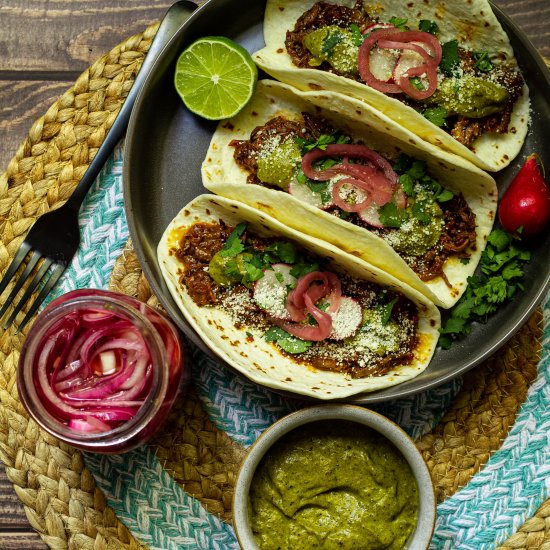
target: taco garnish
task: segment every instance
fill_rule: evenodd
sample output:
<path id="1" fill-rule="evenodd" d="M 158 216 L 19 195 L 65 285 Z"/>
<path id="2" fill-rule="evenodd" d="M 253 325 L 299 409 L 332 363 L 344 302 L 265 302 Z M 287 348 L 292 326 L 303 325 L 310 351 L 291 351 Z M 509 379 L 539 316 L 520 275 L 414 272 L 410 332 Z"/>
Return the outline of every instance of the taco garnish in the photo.
<path id="1" fill-rule="evenodd" d="M 472 247 L 476 246 L 476 230 L 475 215 L 460 192 L 455 194 L 430 176 L 425 163 L 402 154 L 392 162 L 365 145 L 353 142 L 352 137 L 337 131 L 325 120 L 318 116 L 304 112 L 292 121 L 280 115 L 253 129 L 249 140 L 233 140 L 228 144 L 235 148 L 234 161 L 249 174 L 247 180 L 252 183 L 285 191 L 300 200 L 371 232 L 385 240 L 407 263 L 423 281 L 445 276 L 443 267 L 449 256 L 457 256 L 466 260 Z"/>
<path id="2" fill-rule="evenodd" d="M 322 242 L 289 229 L 244 204 L 218 197 L 205 195 L 197 198 L 183 209 L 165 231 L 158 248 L 159 261 L 164 278 L 184 314 L 207 344 L 231 364 L 253 378 L 273 387 L 283 384 L 286 389 L 326 398 L 342 396 L 392 385 L 415 375 L 426 367 L 435 348 L 440 320 L 436 307 L 418 293 L 387 274 Z"/>

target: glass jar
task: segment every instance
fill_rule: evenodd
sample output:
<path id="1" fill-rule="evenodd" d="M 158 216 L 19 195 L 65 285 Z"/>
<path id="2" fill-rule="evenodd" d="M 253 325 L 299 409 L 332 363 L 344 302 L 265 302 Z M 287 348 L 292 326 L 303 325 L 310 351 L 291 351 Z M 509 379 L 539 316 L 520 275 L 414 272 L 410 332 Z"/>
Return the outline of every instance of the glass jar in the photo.
<path id="1" fill-rule="evenodd" d="M 17 383 L 21 401 L 32 418 L 45 430 L 59 439 L 79 449 L 103 453 L 122 453 L 143 444 L 157 431 L 167 416 L 189 373 L 178 331 L 171 322 L 154 309 L 139 301 L 123 294 L 93 289 L 83 289 L 70 292 L 53 301 L 38 315 L 27 336 L 20 354 Z"/>

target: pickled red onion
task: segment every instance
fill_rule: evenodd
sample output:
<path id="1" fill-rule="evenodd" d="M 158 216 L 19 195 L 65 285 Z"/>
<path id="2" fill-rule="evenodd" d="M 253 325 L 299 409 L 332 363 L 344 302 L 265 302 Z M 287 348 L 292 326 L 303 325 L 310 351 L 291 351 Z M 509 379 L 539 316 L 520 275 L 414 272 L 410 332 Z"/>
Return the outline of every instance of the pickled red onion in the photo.
<path id="1" fill-rule="evenodd" d="M 150 390 L 153 376 L 152 356 L 148 346 L 138 328 L 129 320 L 111 312 L 102 313 L 91 309 L 82 313 L 68 316 L 58 323 L 50 331 L 39 355 L 37 363 L 37 389 L 46 407 L 51 413 L 67 422 L 70 428 L 90 433 L 109 430 L 133 418 L 144 402 Z M 110 361 L 114 360 L 115 368 L 113 373 L 94 367 L 107 352 Z"/>
<path id="2" fill-rule="evenodd" d="M 336 165 L 324 170 L 317 170 L 313 168 L 313 163 L 321 159 L 329 157 L 344 157 L 363 160 L 369 162 L 376 167 L 380 169 L 391 183 L 397 183 L 398 177 L 391 165 L 385 158 L 373 150 L 363 145 L 355 144 L 329 144 L 325 150 L 316 148 L 305 154 L 302 160 L 302 170 L 305 176 L 315 181 L 327 181 L 339 174 L 343 174 L 353 176 L 357 175 L 357 170 L 361 170 L 365 165 L 355 164 L 351 164 L 346 160 L 341 164 Z"/>
<path id="3" fill-rule="evenodd" d="M 333 313 L 338 310 L 341 302 L 341 284 L 337 275 L 331 272 L 321 272 L 317 271 L 305 275 L 299 278 L 296 284 L 296 288 L 290 292 L 287 298 L 286 306 L 294 323 L 278 319 L 273 319 L 274 323 L 293 335 L 305 340 L 320 341 L 326 339 L 332 330 L 332 317 L 318 308 L 315 303 L 322 298 L 329 296 L 330 303 L 329 310 Z M 308 312 L 317 323 L 317 326 L 299 324 L 306 319 Z"/>
<path id="4" fill-rule="evenodd" d="M 401 31 L 397 29 L 379 29 L 370 34 L 360 47 L 358 57 L 358 65 L 360 76 L 366 84 L 381 92 L 391 94 L 404 93 L 416 100 L 421 100 L 431 96 L 437 88 L 437 68 L 442 58 L 442 48 L 438 39 L 429 33 L 418 31 Z M 408 69 L 395 81 L 396 72 L 394 68 L 392 82 L 380 80 L 374 76 L 370 67 L 370 53 L 375 46 L 381 49 L 402 50 L 410 50 L 420 55 L 423 61 L 420 65 Z M 417 90 L 410 82 L 410 78 L 425 74 L 429 85 L 423 90 Z M 429 48 L 429 52 L 418 43 L 424 44 Z M 402 53 L 396 64 L 398 68 Z"/>
<path id="5" fill-rule="evenodd" d="M 316 341 L 321 341 L 326 339 L 330 334 L 332 330 L 332 319 L 330 315 L 322 311 L 315 306 L 311 298 L 306 292 L 304 296 L 305 307 L 317 323 L 317 326 L 288 322 L 277 319 L 273 320 L 276 324 L 291 334 L 303 340 Z"/>

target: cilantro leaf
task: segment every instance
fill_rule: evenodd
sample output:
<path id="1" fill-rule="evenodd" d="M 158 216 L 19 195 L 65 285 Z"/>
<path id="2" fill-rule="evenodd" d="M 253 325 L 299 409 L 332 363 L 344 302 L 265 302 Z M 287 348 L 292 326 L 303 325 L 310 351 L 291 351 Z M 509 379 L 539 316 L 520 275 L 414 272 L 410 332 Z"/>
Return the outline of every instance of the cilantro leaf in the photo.
<path id="1" fill-rule="evenodd" d="M 247 222 L 242 222 L 237 225 L 230 234 L 220 252 L 220 256 L 225 257 L 233 257 L 235 256 L 244 250 L 244 246 L 240 239 L 240 238 L 246 230 L 247 226 Z"/>
<path id="2" fill-rule="evenodd" d="M 483 51 L 479 52 L 473 52 L 473 59 L 476 61 L 475 66 L 479 71 L 488 73 L 493 70 L 494 66 L 490 59 L 487 51 Z"/>
<path id="3" fill-rule="evenodd" d="M 403 153 L 401 153 L 393 167 L 394 171 L 399 174 L 402 174 L 406 172 L 410 169 L 412 165 L 413 159 L 407 155 Z"/>
<path id="4" fill-rule="evenodd" d="M 416 181 L 423 177 L 426 173 L 426 163 L 423 161 L 413 160 L 412 164 L 407 173 L 414 181 Z"/>
<path id="5" fill-rule="evenodd" d="M 409 79 L 412 85 L 415 89 L 419 91 L 423 91 L 426 89 L 424 84 L 420 78 L 418 77 L 413 77 Z"/>
<path id="6" fill-rule="evenodd" d="M 327 189 L 329 182 L 327 181 L 315 181 L 308 178 L 303 172 L 301 168 L 297 172 L 296 178 L 299 184 L 306 185 L 312 192 L 317 193 L 321 193 Z"/>
<path id="7" fill-rule="evenodd" d="M 335 31 L 333 32 L 329 32 L 328 36 L 324 39 L 323 44 L 321 49 L 322 53 L 327 54 L 330 58 L 334 53 L 334 49 L 336 45 L 343 41 L 344 37 L 343 33 L 339 31 Z"/>
<path id="8" fill-rule="evenodd" d="M 400 228 L 403 223 L 408 219 L 408 215 L 405 209 L 398 208 L 394 202 L 389 202 L 378 209 L 381 223 L 385 227 Z"/>
<path id="9" fill-rule="evenodd" d="M 431 220 L 431 215 L 426 212 L 426 207 L 429 205 L 430 201 L 418 201 L 413 204 L 412 211 L 413 216 L 417 219 L 424 225 L 428 225 Z"/>
<path id="10" fill-rule="evenodd" d="M 436 22 L 430 20 L 426 20 L 424 19 L 419 21 L 419 27 L 418 27 L 420 31 L 429 33 L 435 35 L 439 34 L 439 28 Z"/>
<path id="11" fill-rule="evenodd" d="M 399 178 L 399 182 L 404 191 L 407 196 L 412 197 L 414 194 L 414 181 L 408 173 L 403 173 Z"/>
<path id="12" fill-rule="evenodd" d="M 290 334 L 280 327 L 270 327 L 264 337 L 267 342 L 274 342 L 286 352 L 292 354 L 298 354 L 307 351 L 312 344 L 311 341 L 302 340 Z"/>
<path id="13" fill-rule="evenodd" d="M 302 155 L 312 150 L 317 148 L 322 150 L 326 150 L 327 146 L 334 143 L 338 143 L 340 144 L 350 142 L 350 137 L 345 135 L 340 132 L 336 132 L 333 134 L 321 134 L 316 140 L 308 141 L 300 137 L 296 137 L 294 141 L 301 149 Z"/>
<path id="14" fill-rule="evenodd" d="M 432 107 L 426 109 L 421 113 L 424 117 L 435 125 L 441 127 L 445 125 L 447 116 L 448 116 L 448 111 L 443 107 Z"/>
<path id="15" fill-rule="evenodd" d="M 381 308 L 381 322 L 385 327 L 390 320 L 392 313 L 394 307 L 398 300 L 398 298 L 396 297 L 386 304 L 384 304 Z"/>
<path id="16" fill-rule="evenodd" d="M 354 44 L 359 47 L 361 46 L 364 40 L 364 38 L 358 26 L 354 23 L 350 25 L 350 30 L 352 34 Z"/>
<path id="17" fill-rule="evenodd" d="M 442 188 L 441 193 L 440 191 L 436 197 L 437 202 L 441 203 L 446 202 L 450 200 L 454 197 L 454 193 L 448 189 L 444 188 Z"/>
<path id="18" fill-rule="evenodd" d="M 290 274 L 297 279 L 309 273 L 314 271 L 318 271 L 320 266 L 317 262 L 314 263 L 296 262 L 290 270 Z"/>
<path id="19" fill-rule="evenodd" d="M 409 27 L 405 24 L 407 24 L 408 20 L 407 18 L 403 18 L 395 17 L 395 16 L 390 18 L 389 23 L 401 30 L 409 30 Z"/>
<path id="20" fill-rule="evenodd" d="M 495 249 L 500 252 L 506 249 L 510 245 L 511 241 L 510 237 L 504 230 L 496 228 L 490 233 L 488 237 L 488 242 Z"/>
<path id="21" fill-rule="evenodd" d="M 288 241 L 278 241 L 266 247 L 266 251 L 272 252 L 279 258 L 281 262 L 291 264 L 295 263 L 297 256 L 297 252 L 294 244 Z"/>
<path id="22" fill-rule="evenodd" d="M 253 282 L 257 281 L 263 277 L 263 271 L 255 266 L 249 261 L 244 261 L 243 265 L 245 272 L 243 275 L 242 282 L 247 288 Z"/>
<path id="23" fill-rule="evenodd" d="M 443 44 L 442 45 L 442 58 L 439 66 L 444 73 L 449 76 L 452 76 L 456 67 L 459 65 L 460 61 L 458 50 L 458 40 L 452 40 Z"/>
<path id="24" fill-rule="evenodd" d="M 242 222 L 237 225 L 230 234 L 223 247 L 220 252 L 220 256 L 225 257 L 233 257 L 240 253 L 244 250 L 244 245 L 241 241 L 240 238 L 246 230 L 247 226 L 247 222 Z"/>

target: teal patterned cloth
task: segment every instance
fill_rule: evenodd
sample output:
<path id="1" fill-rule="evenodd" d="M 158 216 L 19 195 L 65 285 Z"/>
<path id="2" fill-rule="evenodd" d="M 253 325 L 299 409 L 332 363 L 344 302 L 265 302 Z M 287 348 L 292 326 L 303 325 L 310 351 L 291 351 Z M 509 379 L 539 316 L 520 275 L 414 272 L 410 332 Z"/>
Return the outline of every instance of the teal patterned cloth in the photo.
<path id="1" fill-rule="evenodd" d="M 515 423 L 502 446 L 464 488 L 438 506 L 436 527 L 431 549 L 491 549 L 503 542 L 519 528 L 550 495 L 550 406 L 550 346 L 548 324 L 550 305 L 547 297 L 544 304 L 545 326 L 542 357 L 537 379 L 532 385 Z M 162 467 L 153 452 L 146 446 L 120 456 L 85 455 L 86 463 L 121 521 L 126 525 L 137 539 L 156 549 L 230 549 L 239 547 L 232 528 L 204 509 L 200 502 L 185 493 Z M 94 184 L 81 211 L 80 224 L 83 238 L 81 248 L 50 299 L 76 288 L 107 288 L 115 261 L 120 255 L 129 236 L 123 205 L 121 178 L 123 150 L 119 147 Z M 193 350 L 193 378 L 198 393 L 212 421 L 238 443 L 248 448 L 272 422 L 303 405 L 300 401 L 285 398 L 231 373 L 198 350 Z M 413 397 L 373 407 L 399 424 L 415 439 L 431 429 L 443 415 L 461 386 L 459 379 Z"/>

